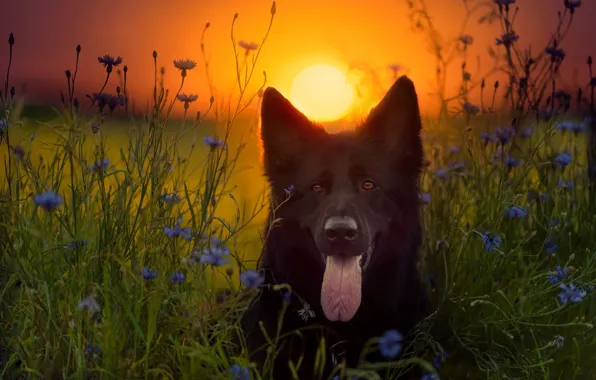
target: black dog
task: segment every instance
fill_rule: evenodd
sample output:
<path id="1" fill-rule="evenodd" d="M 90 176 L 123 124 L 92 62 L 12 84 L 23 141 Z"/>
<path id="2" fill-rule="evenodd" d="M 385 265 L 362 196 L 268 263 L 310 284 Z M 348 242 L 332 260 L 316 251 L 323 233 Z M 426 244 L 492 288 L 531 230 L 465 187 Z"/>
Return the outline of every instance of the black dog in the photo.
<path id="1" fill-rule="evenodd" d="M 252 358 L 263 368 L 268 346 L 259 326 L 259 320 L 272 340 L 276 336 L 279 312 L 290 298 L 288 293 L 273 289 L 271 285 L 288 283 L 292 289 L 291 300 L 283 319 L 281 335 L 300 329 L 302 333 L 280 341 L 273 371 L 264 378 L 291 379 L 289 360 L 295 367 L 302 356 L 298 374 L 301 379 L 326 378 L 339 356 L 349 367 L 357 366 L 360 353 L 366 342 L 390 329 L 396 329 L 405 335 L 429 313 L 429 298 L 417 272 L 418 251 L 421 240 L 420 205 L 418 195 L 419 175 L 423 161 L 420 112 L 415 87 L 407 77 L 401 76 L 362 124 L 353 131 L 330 134 L 310 121 L 276 90 L 270 87 L 264 91 L 261 112 L 261 133 L 265 173 L 270 183 L 272 201 L 264 251 L 259 266 L 265 273 L 265 287 L 242 317 L 242 326 Z M 324 372 L 315 374 L 315 355 L 323 336 L 327 347 Z"/>

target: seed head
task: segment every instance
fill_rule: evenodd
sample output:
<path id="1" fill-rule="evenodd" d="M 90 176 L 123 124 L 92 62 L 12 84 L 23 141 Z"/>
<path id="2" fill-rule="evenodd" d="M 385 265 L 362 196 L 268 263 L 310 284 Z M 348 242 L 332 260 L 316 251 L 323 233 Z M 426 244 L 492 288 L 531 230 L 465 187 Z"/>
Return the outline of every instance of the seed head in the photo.
<path id="1" fill-rule="evenodd" d="M 10 46 L 14 45 L 15 42 L 13 33 L 10 33 L 10 35 L 8 41 L 8 42 Z"/>

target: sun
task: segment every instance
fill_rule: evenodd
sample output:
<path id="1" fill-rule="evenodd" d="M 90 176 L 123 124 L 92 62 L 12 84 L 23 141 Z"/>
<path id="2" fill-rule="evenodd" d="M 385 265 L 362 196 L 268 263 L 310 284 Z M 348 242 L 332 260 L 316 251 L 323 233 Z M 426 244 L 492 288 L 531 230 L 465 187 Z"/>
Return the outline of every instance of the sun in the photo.
<path id="1" fill-rule="evenodd" d="M 353 103 L 354 97 L 354 89 L 346 80 L 345 74 L 339 68 L 326 64 L 316 64 L 303 69 L 294 79 L 291 87 L 290 98 L 295 107 L 308 117 L 316 121 L 323 122 L 333 121 L 339 119 L 346 114 Z"/>

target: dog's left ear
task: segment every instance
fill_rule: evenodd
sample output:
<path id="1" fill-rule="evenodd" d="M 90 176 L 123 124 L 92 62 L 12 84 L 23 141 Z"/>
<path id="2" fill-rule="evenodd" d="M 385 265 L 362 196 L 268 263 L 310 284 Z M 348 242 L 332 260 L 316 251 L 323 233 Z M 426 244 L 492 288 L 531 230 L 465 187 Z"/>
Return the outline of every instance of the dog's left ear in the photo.
<path id="1" fill-rule="evenodd" d="M 421 169 L 423 157 L 421 135 L 421 119 L 417 95 L 413 82 L 405 76 L 400 76 L 392 86 L 381 101 L 373 108 L 359 132 L 363 138 L 378 146 L 379 150 L 386 152 L 393 158 L 397 159 L 398 164 L 417 171 Z"/>

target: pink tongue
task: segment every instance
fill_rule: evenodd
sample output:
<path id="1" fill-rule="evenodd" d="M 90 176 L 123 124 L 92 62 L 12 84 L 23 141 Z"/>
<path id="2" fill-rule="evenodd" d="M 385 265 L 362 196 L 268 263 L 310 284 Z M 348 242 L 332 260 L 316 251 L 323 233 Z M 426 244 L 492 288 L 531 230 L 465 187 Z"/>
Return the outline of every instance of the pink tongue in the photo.
<path id="1" fill-rule="evenodd" d="M 359 262 L 360 257 L 351 257 L 329 256 L 327 259 L 322 286 L 321 295 L 321 303 L 324 314 L 328 320 L 346 322 L 352 319 L 356 313 L 361 303 L 361 270 Z"/>

